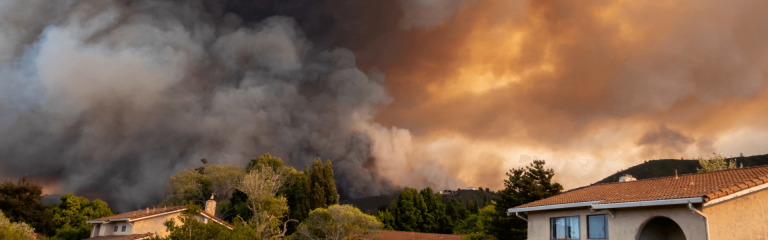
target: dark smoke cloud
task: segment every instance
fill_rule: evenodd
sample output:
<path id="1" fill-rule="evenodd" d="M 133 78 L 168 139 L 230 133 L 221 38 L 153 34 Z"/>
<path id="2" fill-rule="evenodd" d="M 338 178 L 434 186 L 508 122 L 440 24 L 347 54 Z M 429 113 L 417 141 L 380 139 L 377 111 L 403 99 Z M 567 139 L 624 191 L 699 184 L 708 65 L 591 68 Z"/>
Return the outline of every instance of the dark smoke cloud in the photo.
<path id="1" fill-rule="evenodd" d="M 335 44 L 336 40 L 326 40 L 316 47 L 294 18 L 263 13 L 254 15 L 226 13 L 239 2 L 186 1 L 182 3 L 167 1 L 25 1 L 4 1 L 0 6 L 0 90 L 0 157 L 0 171 L 4 176 L 17 177 L 23 174 L 59 179 L 60 189 L 105 199 L 120 212 L 156 203 L 170 175 L 200 164 L 198 159 L 205 157 L 215 164 L 244 164 L 249 159 L 268 152 L 286 160 L 287 164 L 300 168 L 316 157 L 333 160 L 338 186 L 345 197 L 358 197 L 391 193 L 408 180 L 424 185 L 452 188 L 462 185 L 434 161 L 410 161 L 411 137 L 409 130 L 381 126 L 370 121 L 377 113 L 377 108 L 393 101 L 384 88 L 384 74 L 375 70 L 363 72 L 357 66 L 355 53 L 344 48 L 324 48 Z M 324 31 L 322 25 L 308 28 L 314 35 Z"/>
<path id="2" fill-rule="evenodd" d="M 684 152 L 689 146 L 695 142 L 693 138 L 686 136 L 679 132 L 669 129 L 664 125 L 658 126 L 658 128 L 648 132 L 639 138 L 637 145 L 644 147 L 642 155 L 647 156 L 653 156 L 657 154 L 669 156 Z"/>

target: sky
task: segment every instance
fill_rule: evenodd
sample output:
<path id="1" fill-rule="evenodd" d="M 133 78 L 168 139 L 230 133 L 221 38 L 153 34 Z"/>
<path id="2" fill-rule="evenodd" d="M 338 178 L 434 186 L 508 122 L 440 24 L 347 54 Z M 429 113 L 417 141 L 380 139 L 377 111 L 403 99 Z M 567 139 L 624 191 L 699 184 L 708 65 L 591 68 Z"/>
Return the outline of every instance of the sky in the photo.
<path id="1" fill-rule="evenodd" d="M 243 165 L 266 152 L 284 159 L 287 165 L 301 169 L 315 158 L 332 160 L 338 188 L 345 199 L 390 194 L 404 187 L 450 189 L 473 186 L 501 190 L 506 171 L 528 165 L 534 159 L 543 159 L 566 189 L 587 185 L 618 171 L 652 159 L 695 159 L 716 152 L 728 156 L 768 154 L 768 28 L 765 1 L 663 1 L 612 1 L 400 0 L 396 1 L 308 0 L 260 1 L 232 0 L 208 1 L 80 1 L 10 0 L 0 2 L 0 137 L 0 177 L 13 180 L 25 175 L 42 184 L 47 194 L 69 193 L 104 199 L 121 211 L 150 206 L 162 200 L 169 175 L 202 165 L 198 159 L 207 158 L 211 163 Z"/>

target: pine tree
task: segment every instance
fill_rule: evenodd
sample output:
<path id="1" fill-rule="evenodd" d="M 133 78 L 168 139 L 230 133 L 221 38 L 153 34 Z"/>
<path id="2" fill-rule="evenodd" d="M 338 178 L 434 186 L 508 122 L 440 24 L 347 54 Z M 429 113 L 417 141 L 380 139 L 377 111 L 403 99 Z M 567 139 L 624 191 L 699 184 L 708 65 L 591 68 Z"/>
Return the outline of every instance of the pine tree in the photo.
<path id="1" fill-rule="evenodd" d="M 527 223 L 516 217 L 506 215 L 508 209 L 517 206 L 527 203 L 546 198 L 559 194 L 563 189 L 562 185 L 551 182 L 554 175 L 554 170 L 550 169 L 544 169 L 545 160 L 535 160 L 529 165 L 524 168 L 512 169 L 506 174 L 509 178 L 504 180 L 505 188 L 499 192 L 500 198 L 495 200 L 495 205 L 496 215 L 493 219 L 489 232 L 501 239 L 526 239 L 527 231 Z"/>

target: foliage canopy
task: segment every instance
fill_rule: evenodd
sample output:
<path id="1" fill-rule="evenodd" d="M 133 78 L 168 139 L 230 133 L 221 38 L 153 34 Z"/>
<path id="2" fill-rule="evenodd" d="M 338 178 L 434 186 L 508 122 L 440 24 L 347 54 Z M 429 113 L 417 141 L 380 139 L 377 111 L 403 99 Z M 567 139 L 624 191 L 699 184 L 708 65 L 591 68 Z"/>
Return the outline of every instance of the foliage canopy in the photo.
<path id="1" fill-rule="evenodd" d="M 698 160 L 702 168 L 697 168 L 698 173 L 703 173 L 723 170 L 736 168 L 736 160 L 727 161 L 725 157 L 714 152 L 711 156 L 706 159 L 700 156 Z"/>
<path id="2" fill-rule="evenodd" d="M 546 198 L 556 195 L 562 192 L 563 188 L 561 184 L 551 182 L 555 171 L 552 169 L 544 169 L 545 160 L 534 160 L 530 165 L 523 168 L 512 169 L 506 174 L 508 178 L 504 180 L 504 184 L 505 188 L 499 192 L 500 198 L 495 201 L 495 216 L 488 231 L 491 234 L 501 239 L 526 239 L 527 227 L 526 222 L 514 216 L 507 216 L 507 209 L 527 203 Z"/>

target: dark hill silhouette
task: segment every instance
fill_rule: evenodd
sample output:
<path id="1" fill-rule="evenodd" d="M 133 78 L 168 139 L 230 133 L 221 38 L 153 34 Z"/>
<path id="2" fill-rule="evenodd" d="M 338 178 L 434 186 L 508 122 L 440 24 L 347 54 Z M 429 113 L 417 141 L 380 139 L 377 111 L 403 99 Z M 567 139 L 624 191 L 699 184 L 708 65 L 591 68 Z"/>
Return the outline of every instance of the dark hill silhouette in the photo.
<path id="1" fill-rule="evenodd" d="M 396 199 L 399 194 L 393 195 L 385 195 L 353 199 L 340 200 L 340 204 L 350 204 L 361 210 L 362 212 L 374 215 L 381 209 L 388 208 L 392 200 Z M 484 196 L 487 194 L 489 200 L 499 197 L 498 193 L 479 190 L 453 190 L 453 192 L 449 194 L 442 194 L 442 201 L 444 204 L 448 204 L 451 198 L 462 199 L 465 206 L 468 200 L 476 201 L 475 200 L 482 202 Z M 481 208 L 485 204 L 480 204 Z"/>
<path id="2" fill-rule="evenodd" d="M 618 172 L 607 177 L 594 184 L 603 183 L 617 182 L 620 176 L 627 174 L 629 174 L 639 180 L 644 179 L 673 176 L 675 175 L 675 170 L 680 174 L 697 173 L 697 168 L 701 168 L 701 167 L 697 160 L 686 160 L 663 159 L 659 160 L 650 160 L 643 163 Z M 727 158 L 728 162 L 735 159 L 737 163 L 737 167 L 742 165 L 745 167 L 749 167 L 763 165 L 768 165 L 768 154 L 763 155 L 757 155 L 746 157 L 739 157 Z"/>

